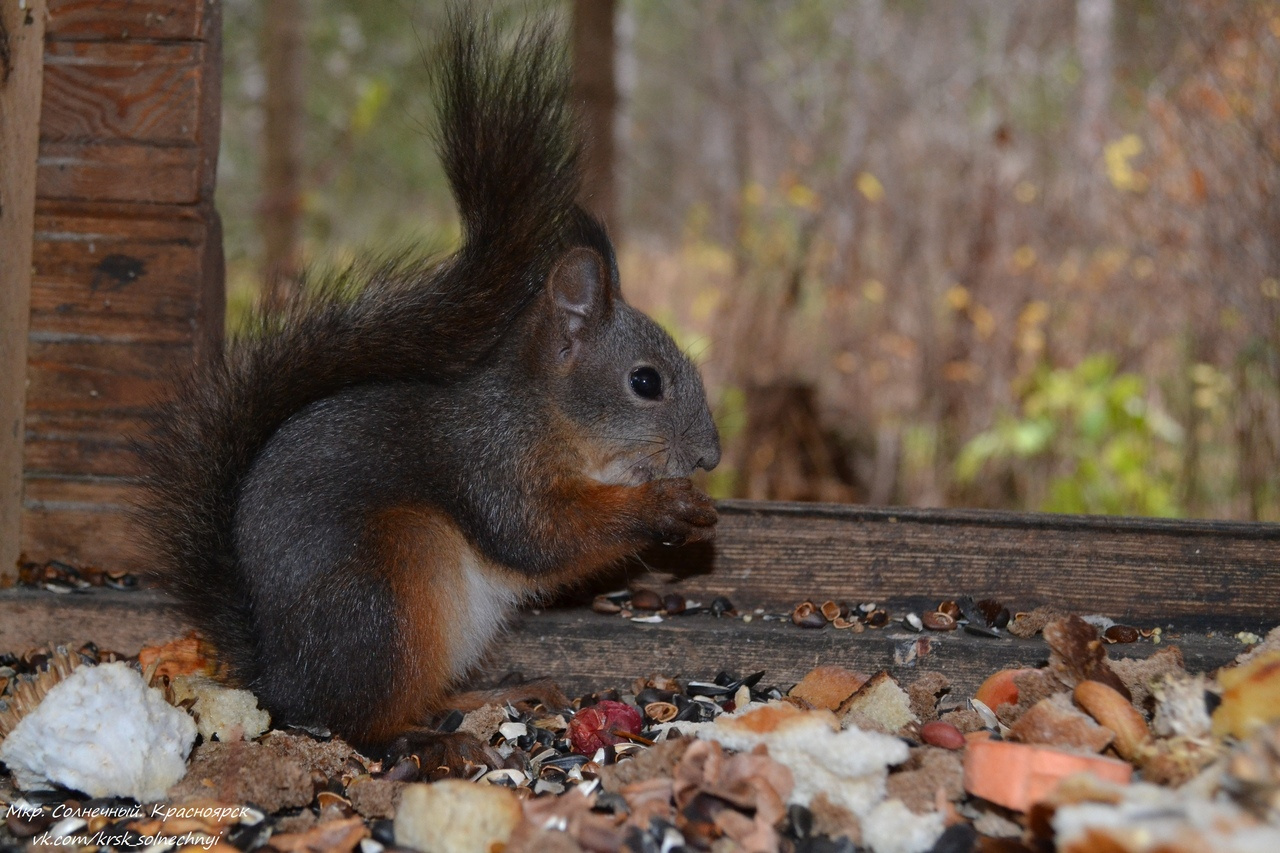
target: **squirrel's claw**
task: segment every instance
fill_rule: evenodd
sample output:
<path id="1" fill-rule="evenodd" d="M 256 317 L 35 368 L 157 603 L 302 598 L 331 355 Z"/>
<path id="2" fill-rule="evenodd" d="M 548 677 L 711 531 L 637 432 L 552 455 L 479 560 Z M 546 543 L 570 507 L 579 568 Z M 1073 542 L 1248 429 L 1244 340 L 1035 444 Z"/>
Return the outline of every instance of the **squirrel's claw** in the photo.
<path id="1" fill-rule="evenodd" d="M 655 538 L 663 545 L 677 546 L 694 541 L 705 541 L 714 537 L 714 526 L 719 518 L 711 497 L 696 488 L 690 480 L 685 478 L 673 478 L 653 481 L 649 485 L 656 500 L 658 512 L 654 527 Z"/>

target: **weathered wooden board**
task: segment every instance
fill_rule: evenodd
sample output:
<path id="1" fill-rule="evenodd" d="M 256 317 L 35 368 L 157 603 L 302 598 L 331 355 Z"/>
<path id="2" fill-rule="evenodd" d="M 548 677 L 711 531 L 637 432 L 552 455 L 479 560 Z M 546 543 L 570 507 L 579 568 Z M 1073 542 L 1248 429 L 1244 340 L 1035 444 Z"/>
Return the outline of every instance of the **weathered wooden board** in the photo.
<path id="1" fill-rule="evenodd" d="M 653 675 L 706 680 L 725 670 L 740 676 L 763 669 L 766 683 L 788 688 L 817 665 L 838 665 L 868 675 L 885 668 L 907 685 L 927 670 L 945 674 L 958 697 L 968 697 L 991 673 L 1004 668 L 1039 666 L 1048 659 L 1048 648 L 1040 637 L 1027 640 L 981 638 L 961 632 L 915 634 L 901 629 L 870 630 L 863 632 L 800 629 L 789 622 L 717 618 L 703 614 L 671 618 L 660 624 L 640 624 L 581 608 L 522 614 L 497 641 L 476 679 L 495 681 L 507 672 L 520 672 L 529 677 L 552 676 L 571 695 L 610 686 L 628 687 L 633 679 Z M 1245 648 L 1234 636 L 1189 631 L 1158 645 L 1147 642 L 1107 647 L 1111 658 L 1144 657 L 1170 645 L 1179 646 L 1191 671 L 1208 672 L 1228 663 Z"/>
<path id="2" fill-rule="evenodd" d="M 101 209 L 78 212 L 47 203 L 37 211 L 31 313 L 33 325 L 44 332 L 100 336 L 119 342 L 130 340 L 173 343 L 192 342 L 211 311 L 222 311 L 222 299 L 208 291 L 200 276 L 211 226 L 193 212 L 163 220 L 137 218 L 136 208 L 129 208 L 130 216 Z"/>
<path id="3" fill-rule="evenodd" d="M 130 443 L 130 438 L 144 436 L 149 427 L 143 419 L 127 416 L 110 416 L 99 413 L 42 413 L 28 413 L 26 420 L 25 467 L 30 477 L 39 478 L 54 475 L 66 476 L 127 477 L 137 473 L 137 460 Z"/>
<path id="4" fill-rule="evenodd" d="M 30 399 L 25 430 L 25 465 L 30 474 L 126 476 L 136 473 L 136 461 L 128 442 L 144 428 L 143 413 L 164 394 L 167 370 L 205 357 L 219 342 L 224 303 L 218 276 L 201 276 L 216 245 L 216 224 L 201 207 L 173 208 L 174 216 L 161 220 L 150 218 L 136 206 L 76 203 L 42 202 L 36 216 L 29 372 Z"/>
<path id="5" fill-rule="evenodd" d="M 82 140 L 110 140 L 115 144 L 136 143 L 145 145 L 195 147 L 200 135 L 204 48 L 200 42 L 167 43 L 50 41 L 46 47 L 44 89 L 40 123 L 41 138 L 49 142 L 72 142 Z"/>
<path id="6" fill-rule="evenodd" d="M 850 506 L 729 501 L 723 503 L 715 544 L 646 553 L 647 564 L 682 577 L 681 591 L 696 596 L 726 595 L 740 606 L 753 607 L 776 601 L 779 589 L 795 595 L 864 601 L 893 598 L 931 606 L 959 594 L 994 597 L 1023 609 L 1043 603 L 1140 622 L 1174 620 L 1184 624 L 1205 620 L 1224 628 L 1280 621 L 1280 525 L 1202 521 L 1111 518 L 953 510 L 877 509 Z"/>
<path id="7" fill-rule="evenodd" d="M 984 679 L 997 669 L 1040 665 L 1049 655 L 1043 640 L 986 639 L 959 632 L 914 634 L 897 628 L 872 631 L 801 630 L 788 622 L 718 618 L 705 614 L 676 617 L 657 625 L 639 624 L 579 607 L 525 613 L 516 617 L 498 640 L 474 678 L 476 683 L 494 682 L 508 672 L 553 679 L 571 695 L 629 685 L 634 679 L 653 675 L 706 680 L 723 669 L 742 675 L 764 669 L 766 683 L 787 688 L 816 665 L 838 665 L 868 674 L 887 668 L 906 685 L 928 670 L 942 673 L 950 680 L 954 699 L 968 697 Z M 139 648 L 181 636 L 187 629 L 172 603 L 154 591 L 122 592 L 95 590 L 87 594 L 57 594 L 36 590 L 0 590 L 0 650 L 21 650 L 51 644 L 89 641 L 125 655 L 136 654 Z M 1190 671 L 1211 671 L 1230 662 L 1244 647 L 1233 635 L 1190 632 L 1168 637 L 1160 646 L 1147 642 L 1107 647 L 1111 658 L 1144 657 L 1174 644 L 1181 650 Z"/>
<path id="8" fill-rule="evenodd" d="M 138 570 L 144 565 L 144 558 L 139 549 L 137 531 L 129 518 L 136 490 L 125 481 L 110 478 L 92 479 L 81 477 L 46 477 L 29 475 L 25 484 L 22 550 L 29 559 L 40 562 L 55 558 L 76 565 L 96 565 L 114 569 Z"/>
<path id="9" fill-rule="evenodd" d="M 113 416 L 144 412 L 162 397 L 168 387 L 165 367 L 189 363 L 194 356 L 191 344 L 131 343 L 107 342 L 96 336 L 83 337 L 33 333 L 29 346 L 28 412 L 97 412 Z"/>
<path id="10" fill-rule="evenodd" d="M 0 650 L 25 649 L 51 645 L 95 642 L 101 647 L 127 656 L 135 654 L 142 647 L 181 636 L 187 631 L 171 604 L 152 591 L 120 592 L 108 590 L 95 590 L 87 594 L 75 593 L 57 594 L 42 590 L 9 589 L 0 591 Z"/>
<path id="11" fill-rule="evenodd" d="M 117 146 L 105 143 L 50 142 L 42 144 L 38 162 L 37 193 L 43 199 L 90 200 L 152 204 L 195 204 L 202 199 L 201 170 L 203 156 L 200 150 L 192 147 L 161 147 L 134 145 Z"/>
<path id="12" fill-rule="evenodd" d="M 0 38 L 4 38 L 6 68 L 0 75 L 0 249 L 4 257 L 0 264 L 0 566 L 11 565 L 17 557 L 17 542 L 20 536 L 23 471 L 22 445 L 32 247 L 33 217 L 42 71 L 41 57 L 45 22 L 45 2 L 38 0 L 23 7 L 7 2 L 0 7 Z"/>
<path id="13" fill-rule="evenodd" d="M 185 205 L 211 201 L 216 171 L 220 107 L 220 5 L 212 0 L 171 0 L 164 2 L 55 3 L 51 10 L 50 37 L 47 41 L 37 191 L 39 198 Z"/>
<path id="14" fill-rule="evenodd" d="M 204 40 L 218 23 L 207 7 L 212 4 L 213 0 L 192 3 L 187 0 L 50 0 L 48 31 L 50 39 L 67 40 Z"/>
<path id="15" fill-rule="evenodd" d="M 53 0 L 50 5 L 38 157 L 33 292 L 30 300 L 29 393 L 24 437 L 25 489 L 22 547 L 30 560 L 60 559 L 134 569 L 140 564 L 122 495 L 137 466 L 128 439 L 142 428 L 144 412 L 165 396 L 173 370 L 207 357 L 221 346 L 224 306 L 221 233 L 212 201 L 218 151 L 220 80 L 220 4 L 215 0 Z"/>

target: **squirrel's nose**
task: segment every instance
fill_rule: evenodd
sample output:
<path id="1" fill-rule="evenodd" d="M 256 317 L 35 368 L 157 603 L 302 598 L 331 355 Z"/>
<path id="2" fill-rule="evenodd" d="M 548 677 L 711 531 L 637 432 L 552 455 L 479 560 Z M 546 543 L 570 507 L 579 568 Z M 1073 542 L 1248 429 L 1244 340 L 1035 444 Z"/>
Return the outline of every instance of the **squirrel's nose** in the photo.
<path id="1" fill-rule="evenodd" d="M 695 467 L 710 471 L 714 469 L 718 464 L 721 458 L 721 451 L 717 434 L 714 438 L 712 446 L 704 450 L 699 457 Z"/>

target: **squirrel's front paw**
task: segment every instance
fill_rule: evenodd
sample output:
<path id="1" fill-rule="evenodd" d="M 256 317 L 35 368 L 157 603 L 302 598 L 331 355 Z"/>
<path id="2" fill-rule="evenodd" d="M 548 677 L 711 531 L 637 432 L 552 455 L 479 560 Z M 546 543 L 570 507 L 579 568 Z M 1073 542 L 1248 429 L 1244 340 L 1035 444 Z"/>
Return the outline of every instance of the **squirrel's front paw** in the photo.
<path id="1" fill-rule="evenodd" d="M 655 538 L 664 545 L 679 545 L 687 542 L 711 539 L 714 535 L 714 527 L 718 518 L 714 503 L 710 497 L 696 488 L 690 480 L 685 478 L 674 478 L 653 481 L 648 484 L 656 504 L 657 511 L 653 531 Z"/>

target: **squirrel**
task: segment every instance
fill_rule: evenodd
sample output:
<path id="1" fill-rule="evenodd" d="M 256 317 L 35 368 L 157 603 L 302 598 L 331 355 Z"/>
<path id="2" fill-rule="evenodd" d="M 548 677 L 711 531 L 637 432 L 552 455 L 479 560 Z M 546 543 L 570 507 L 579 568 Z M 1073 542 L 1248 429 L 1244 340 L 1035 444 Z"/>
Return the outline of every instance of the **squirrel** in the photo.
<path id="1" fill-rule="evenodd" d="M 460 248 L 444 259 L 412 255 L 362 263 L 300 289 L 283 307 L 259 309 L 249 331 L 178 381 L 140 448 L 144 497 L 140 516 L 156 579 L 278 724 L 326 728 L 356 744 L 380 749 L 413 737 L 479 659 L 511 610 L 590 578 L 649 545 L 711 539 L 717 517 L 714 504 L 688 477 L 720 460 L 719 440 L 698 370 L 662 327 L 623 300 L 614 249 L 602 224 L 578 206 L 580 141 L 571 106 L 565 47 L 548 26 L 526 26 L 513 41 L 454 11 L 434 69 L 437 146 L 463 223 Z"/>

